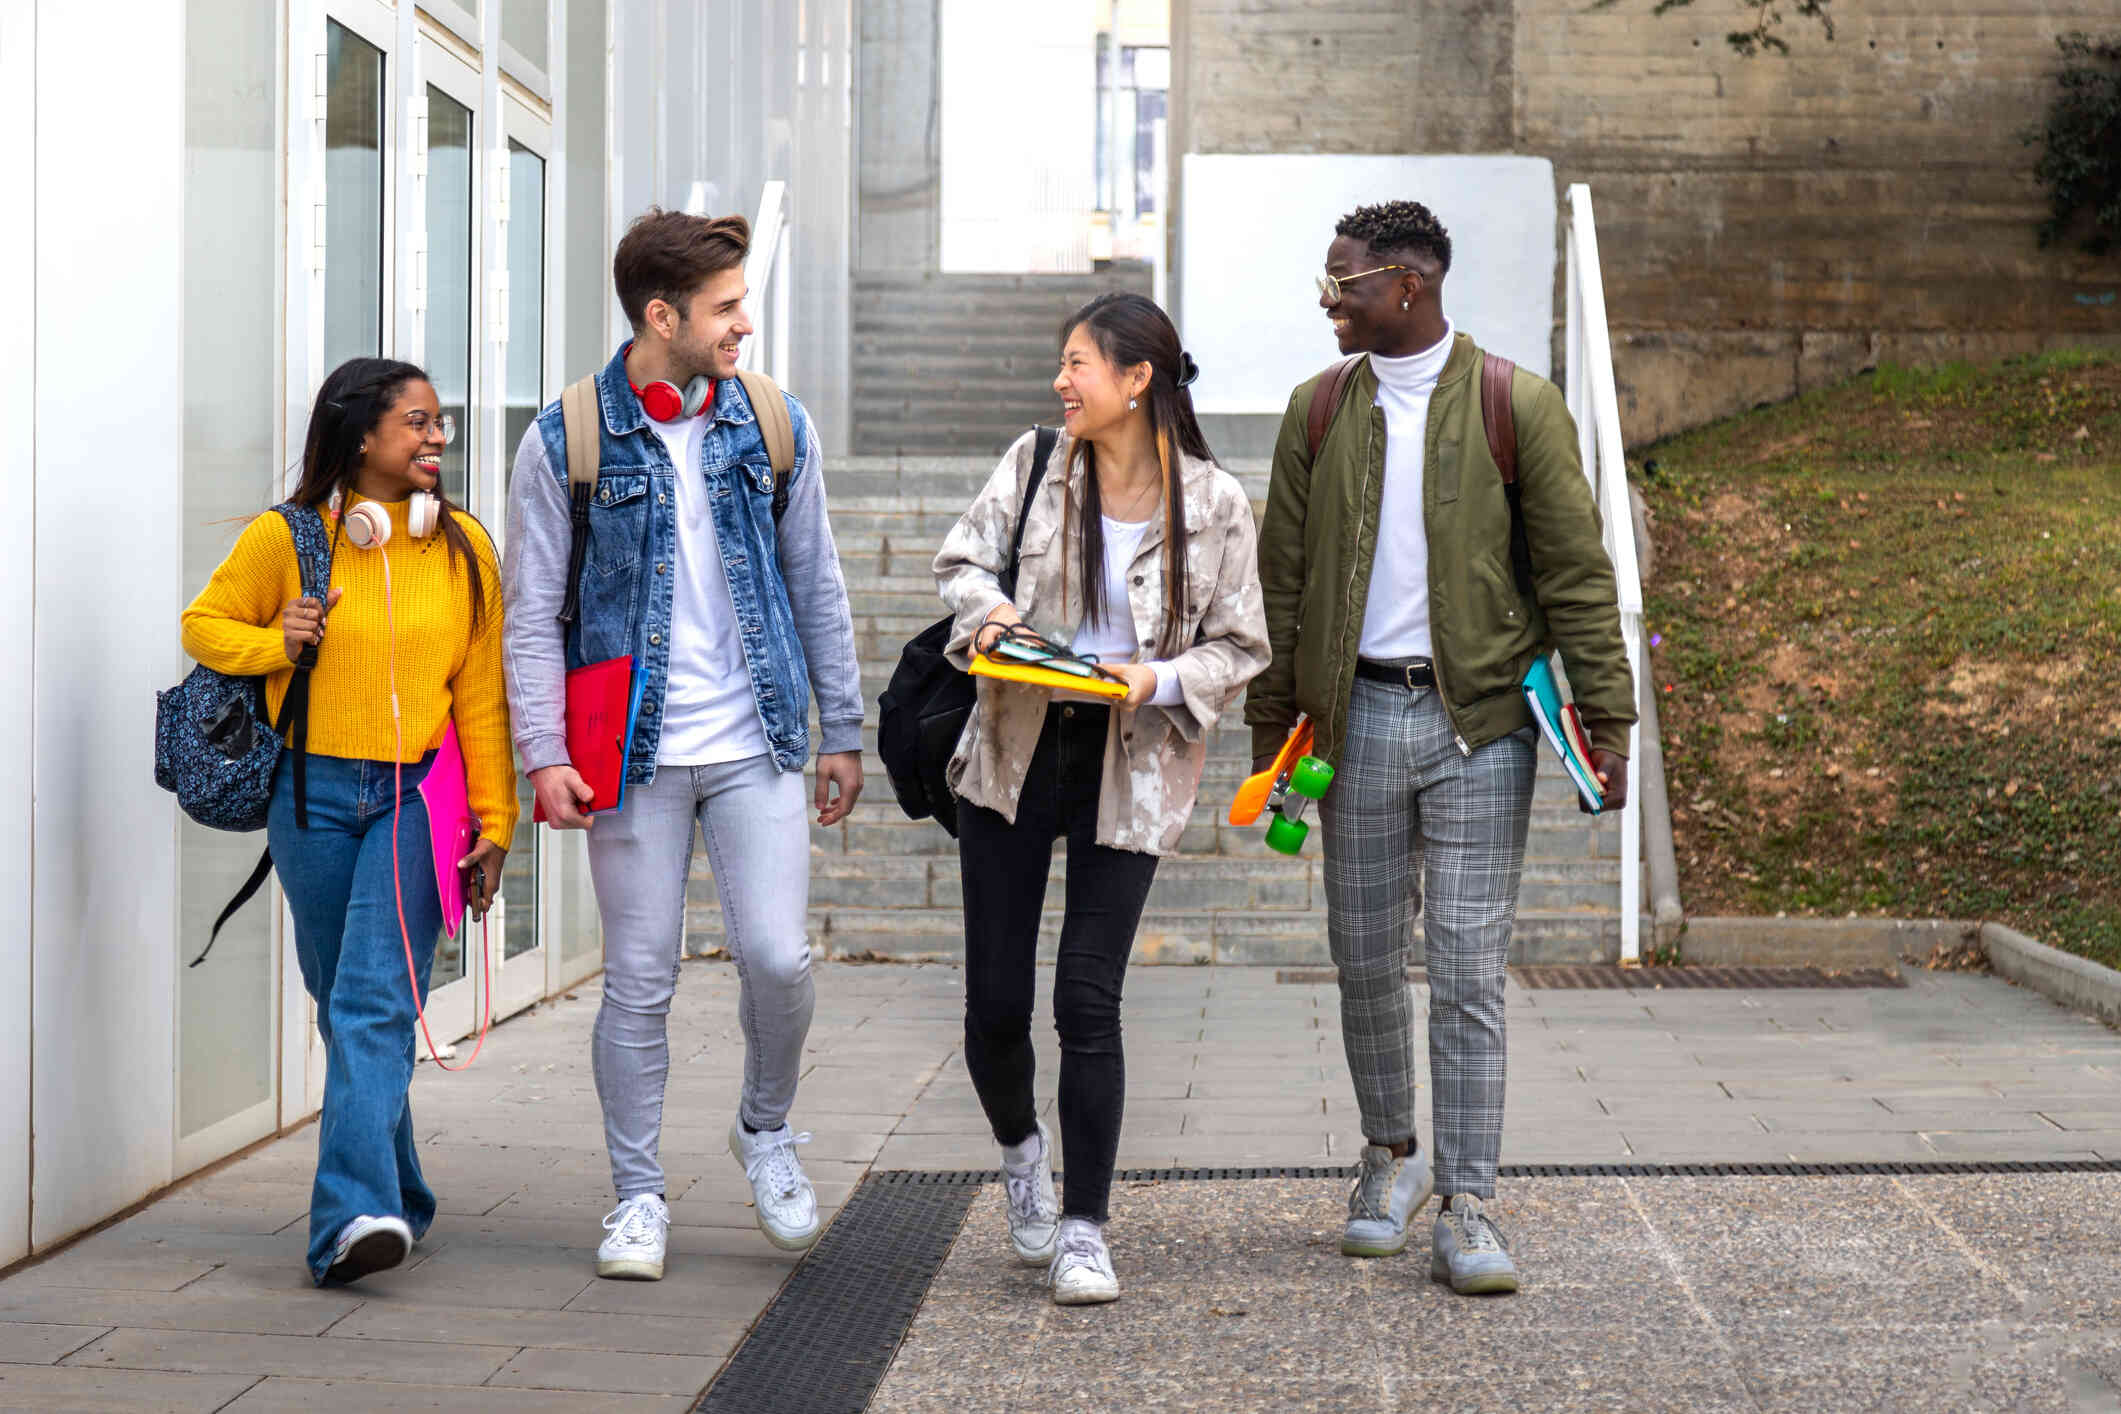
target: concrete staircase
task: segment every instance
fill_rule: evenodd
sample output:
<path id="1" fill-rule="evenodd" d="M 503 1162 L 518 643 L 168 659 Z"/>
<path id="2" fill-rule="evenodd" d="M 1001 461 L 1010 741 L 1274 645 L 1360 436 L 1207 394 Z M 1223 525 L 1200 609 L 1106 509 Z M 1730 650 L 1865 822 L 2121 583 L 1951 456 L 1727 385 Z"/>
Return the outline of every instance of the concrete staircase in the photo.
<path id="1" fill-rule="evenodd" d="M 997 455 L 1032 422 L 1057 417 L 1057 402 L 1049 386 L 1057 366 L 1056 334 L 1062 320 L 1096 295 L 1117 289 L 1149 294 L 1153 280 L 1148 265 L 1116 261 L 1093 273 L 1076 275 L 943 274 L 932 272 L 858 272 L 853 283 L 854 449 L 868 455 L 979 453 Z"/>
<path id="2" fill-rule="evenodd" d="M 929 570 L 933 552 L 995 464 L 989 458 L 869 457 L 841 461 L 827 471 L 833 525 L 850 591 L 870 721 L 865 725 L 865 793 L 849 820 L 828 829 L 812 828 L 811 937 L 833 958 L 952 959 L 962 956 L 964 938 L 955 843 L 932 821 L 909 821 L 898 809 L 874 749 L 876 704 L 905 640 L 943 614 Z M 1250 742 L 1238 709 L 1212 735 L 1201 793 L 1179 853 L 1160 865 L 1135 950 L 1135 962 L 1327 964 L 1324 898 L 1316 838 L 1293 860 L 1266 850 L 1262 828 L 1236 829 L 1223 820 L 1230 796 L 1248 768 Z M 1595 822 L 1577 812 L 1569 784 L 1543 747 L 1512 961 L 1557 963 L 1613 960 L 1618 955 L 1620 848 L 1618 819 Z M 689 903 L 687 948 L 698 954 L 722 945 L 722 921 L 711 878 L 696 867 Z M 1041 951 L 1050 959 L 1058 937 L 1065 851 L 1057 847 Z M 1256 462 L 1232 465 L 1258 504 L 1265 498 L 1266 465 Z"/>

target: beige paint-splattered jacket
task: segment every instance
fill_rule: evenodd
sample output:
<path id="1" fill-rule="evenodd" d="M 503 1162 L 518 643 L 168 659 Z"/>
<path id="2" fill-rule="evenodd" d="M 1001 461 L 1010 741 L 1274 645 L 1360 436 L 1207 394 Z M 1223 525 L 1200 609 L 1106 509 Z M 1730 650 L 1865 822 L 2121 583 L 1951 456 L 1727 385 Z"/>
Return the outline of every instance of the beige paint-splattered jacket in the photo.
<path id="1" fill-rule="evenodd" d="M 1205 735 L 1270 658 L 1257 568 L 1255 523 L 1247 495 L 1236 480 L 1211 462 L 1183 458 L 1182 481 L 1188 538 L 1189 648 L 1173 659 L 1183 694 L 1182 705 L 1115 711 L 1105 754 L 1096 837 L 1101 845 L 1159 855 L 1175 852 L 1195 802 L 1205 758 Z M 1033 455 L 1034 434 L 1027 433 L 1006 453 L 993 476 L 945 540 L 933 566 L 942 598 L 956 618 L 948 655 L 960 668 L 968 666 L 972 638 L 989 612 L 1006 598 L 999 585 Z M 1027 622 L 1059 640 L 1073 638 L 1084 612 L 1079 578 L 1083 468 L 1069 475 L 1071 439 L 1062 435 L 1026 517 L 1014 607 Z M 949 768 L 948 779 L 959 797 L 1014 820 L 1021 788 L 1042 731 L 1050 694 L 1043 688 L 979 678 L 978 700 Z M 1145 662 L 1163 635 L 1162 518 L 1147 529 L 1128 570 L 1129 606 Z M 1061 534 L 1063 495 L 1070 499 L 1067 536 Z M 1071 567 L 1062 599 L 1063 564 Z"/>

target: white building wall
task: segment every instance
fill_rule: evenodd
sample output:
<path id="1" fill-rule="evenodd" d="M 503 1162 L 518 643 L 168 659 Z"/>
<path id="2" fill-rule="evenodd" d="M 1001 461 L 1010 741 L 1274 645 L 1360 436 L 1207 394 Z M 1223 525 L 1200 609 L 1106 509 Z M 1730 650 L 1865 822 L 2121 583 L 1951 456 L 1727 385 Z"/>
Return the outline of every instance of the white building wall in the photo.
<path id="1" fill-rule="evenodd" d="M 36 281 L 35 234 L 28 222 L 6 221 L 0 226 L 0 378 L 0 477 L 14 513 L 0 518 L 0 662 L 14 667 L 0 677 L 0 898 L 12 912 L 14 925 L 0 935 L 0 1265 L 21 1257 L 30 1247 L 30 1183 L 32 756 L 34 518 L 38 487 L 35 474 Z M 36 109 L 35 6 L 0 5 L 0 132 L 26 134 L 33 130 Z M 24 142 L 15 170 L 20 189 L 35 191 L 37 152 Z"/>
<path id="2" fill-rule="evenodd" d="M 32 1239 L 38 1246 L 96 1221 L 169 1180 L 172 1161 L 176 817 L 174 799 L 151 787 L 153 695 L 166 679 L 178 601 L 182 473 L 181 251 L 184 7 L 137 4 L 119 25 L 100 7 L 39 0 L 36 19 L 36 298 L 34 626 L 33 1111 L 35 1117 Z M 111 153 L 125 153 L 122 182 L 112 182 Z M 116 219 L 120 203 L 142 219 Z M 88 55 L 97 81 L 82 82 Z"/>

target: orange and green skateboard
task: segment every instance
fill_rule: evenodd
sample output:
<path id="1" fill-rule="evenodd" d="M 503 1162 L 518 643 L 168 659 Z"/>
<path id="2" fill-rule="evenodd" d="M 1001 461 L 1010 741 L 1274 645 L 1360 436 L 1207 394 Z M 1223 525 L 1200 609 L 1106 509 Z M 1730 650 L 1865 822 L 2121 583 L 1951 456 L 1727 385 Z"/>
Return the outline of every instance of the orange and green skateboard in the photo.
<path id="1" fill-rule="evenodd" d="M 1250 826 L 1265 812 L 1272 812 L 1265 838 L 1268 848 L 1292 857 L 1299 853 L 1311 827 L 1302 817 L 1308 802 L 1322 799 L 1335 777 L 1332 765 L 1309 754 L 1315 738 L 1311 721 L 1301 717 L 1270 766 L 1244 780 L 1234 797 L 1228 817 L 1231 825 Z"/>

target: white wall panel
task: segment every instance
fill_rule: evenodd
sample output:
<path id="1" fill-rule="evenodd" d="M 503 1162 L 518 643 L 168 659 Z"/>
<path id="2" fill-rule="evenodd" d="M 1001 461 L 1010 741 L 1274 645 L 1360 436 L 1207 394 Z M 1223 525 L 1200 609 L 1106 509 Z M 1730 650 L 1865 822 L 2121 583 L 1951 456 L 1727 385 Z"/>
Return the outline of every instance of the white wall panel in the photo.
<path id="1" fill-rule="evenodd" d="M 1357 206 L 1402 198 L 1422 201 L 1434 211 L 1453 239 L 1453 265 L 1443 289 L 1446 314 L 1482 345 L 1543 376 L 1550 371 L 1558 209 L 1551 165 L 1545 158 L 1503 156 L 1187 155 L 1184 161 L 1185 210 L 1182 225 L 1182 334 L 1203 370 L 1193 397 L 1202 414 L 1281 414 L 1293 388 L 1340 357 L 1314 285 L 1338 219 Z"/>
<path id="2" fill-rule="evenodd" d="M 28 222 L 0 221 L 0 373 L 0 477 L 15 513 L 0 519 L 0 661 L 12 669 L 0 676 L 0 892 L 19 922 L 0 934 L 0 1266 L 28 1252 L 30 1219 L 31 1051 L 31 817 L 33 504 L 36 497 L 34 416 L 36 271 L 34 231 Z M 33 127 L 36 106 L 35 7 L 0 5 L 0 132 L 27 134 Z M 35 183 L 35 152 L 20 148 L 30 170 L 16 169 L 18 184 Z"/>
<path id="3" fill-rule="evenodd" d="M 184 7 L 134 5 L 120 25 L 99 7 L 43 0 L 36 6 L 36 420 L 33 957 L 35 1155 L 32 1238 L 40 1246 L 96 1221 L 169 1180 L 172 1142 L 175 802 L 152 785 L 153 693 L 170 674 L 170 640 L 178 610 L 183 427 L 180 335 Z M 82 82 L 83 56 L 95 55 L 95 82 Z M 112 153 L 123 153 L 122 178 L 113 186 Z M 117 199 L 139 219 L 110 219 Z"/>

